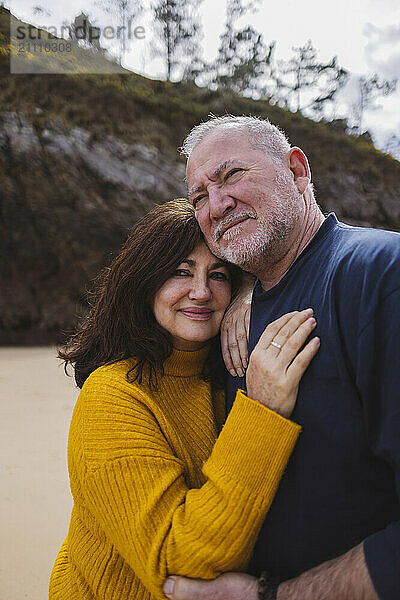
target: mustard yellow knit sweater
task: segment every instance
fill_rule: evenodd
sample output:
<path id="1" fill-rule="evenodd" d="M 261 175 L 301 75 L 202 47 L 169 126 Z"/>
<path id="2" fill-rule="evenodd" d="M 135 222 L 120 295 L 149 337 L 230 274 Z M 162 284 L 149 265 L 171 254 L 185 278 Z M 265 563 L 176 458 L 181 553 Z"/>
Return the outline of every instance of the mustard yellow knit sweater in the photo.
<path id="1" fill-rule="evenodd" d="M 125 375 L 134 362 L 124 361 L 97 369 L 85 382 L 73 412 L 68 441 L 68 464 L 71 489 L 74 501 L 68 534 L 58 554 L 51 574 L 49 600 L 166 600 L 161 585 L 169 574 L 211 579 L 224 571 L 245 570 L 261 526 L 300 431 L 299 426 L 283 418 L 239 392 L 224 426 L 224 392 L 211 393 L 210 385 L 200 379 L 200 375 L 208 348 L 196 352 L 175 351 L 165 364 L 165 376 L 159 378 L 159 390 L 152 393 L 145 384 L 129 384 Z"/>

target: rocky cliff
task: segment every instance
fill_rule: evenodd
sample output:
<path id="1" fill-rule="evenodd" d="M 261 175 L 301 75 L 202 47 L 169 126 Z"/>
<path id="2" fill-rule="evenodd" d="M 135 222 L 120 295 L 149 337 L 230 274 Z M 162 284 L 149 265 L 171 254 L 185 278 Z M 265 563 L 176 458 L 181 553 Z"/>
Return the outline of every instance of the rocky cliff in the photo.
<path id="1" fill-rule="evenodd" d="M 176 149 L 191 126 L 211 113 L 256 114 L 269 117 L 289 134 L 293 144 L 300 145 L 309 156 L 318 200 L 324 211 L 334 210 L 344 222 L 400 230 L 400 164 L 363 141 L 352 138 L 322 123 L 316 123 L 263 102 L 203 90 L 188 84 L 171 84 L 148 80 L 133 74 L 106 76 L 9 76 L 0 79 L 0 257 L 0 343 L 46 343 L 60 340 L 64 331 L 70 329 L 79 314 L 85 310 L 85 291 L 100 268 L 109 261 L 124 239 L 131 225 L 154 203 L 184 195 L 184 164 Z"/>

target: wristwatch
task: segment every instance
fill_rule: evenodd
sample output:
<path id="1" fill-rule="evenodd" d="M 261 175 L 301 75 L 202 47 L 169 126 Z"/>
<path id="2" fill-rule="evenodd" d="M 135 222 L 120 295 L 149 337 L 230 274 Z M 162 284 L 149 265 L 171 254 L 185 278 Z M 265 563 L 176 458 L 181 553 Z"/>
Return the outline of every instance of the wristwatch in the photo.
<path id="1" fill-rule="evenodd" d="M 277 600 L 277 593 L 280 582 L 279 579 L 273 576 L 267 571 L 263 571 L 260 576 L 258 580 L 258 596 L 259 600 Z"/>

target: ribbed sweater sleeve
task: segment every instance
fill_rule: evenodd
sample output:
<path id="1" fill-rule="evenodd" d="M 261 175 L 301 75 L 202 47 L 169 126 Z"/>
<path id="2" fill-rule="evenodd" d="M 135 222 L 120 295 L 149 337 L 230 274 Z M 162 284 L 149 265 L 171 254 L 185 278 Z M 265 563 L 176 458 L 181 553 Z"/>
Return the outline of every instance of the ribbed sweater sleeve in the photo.
<path id="1" fill-rule="evenodd" d="M 95 416 L 100 411 L 89 412 L 84 426 L 91 429 L 90 440 L 103 440 L 103 446 L 94 452 L 93 441 L 86 445 L 87 458 L 83 488 L 86 504 L 106 537 L 116 548 L 155 598 L 165 599 L 161 586 L 168 575 L 175 574 L 208 579 L 230 570 L 245 570 L 261 526 L 272 501 L 281 477 L 300 431 L 300 427 L 252 400 L 239 391 L 233 407 L 208 459 L 203 464 L 204 483 L 200 488 L 189 489 L 185 477 L 185 465 L 174 453 L 156 417 L 143 398 L 128 395 L 125 387 L 104 377 L 88 387 L 85 399 L 90 405 L 90 398 L 94 393 L 96 406 L 102 406 L 102 419 Z M 126 443 L 116 446 L 108 443 L 113 437 L 113 427 L 118 429 L 120 419 L 129 420 L 134 436 L 127 431 Z M 119 402 L 119 413 L 103 418 L 109 407 L 113 406 L 113 398 Z M 91 456 L 100 456 L 102 460 L 90 461 Z"/>

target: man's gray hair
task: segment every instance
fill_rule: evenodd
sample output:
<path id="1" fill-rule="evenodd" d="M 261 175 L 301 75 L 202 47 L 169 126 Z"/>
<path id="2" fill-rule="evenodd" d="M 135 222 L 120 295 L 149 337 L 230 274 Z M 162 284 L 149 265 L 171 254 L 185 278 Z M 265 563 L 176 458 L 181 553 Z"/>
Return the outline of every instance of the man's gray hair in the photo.
<path id="1" fill-rule="evenodd" d="M 283 161 L 286 154 L 290 149 L 290 144 L 285 134 L 268 120 L 250 116 L 238 116 L 229 115 L 221 117 L 212 116 L 208 121 L 201 123 L 193 128 L 185 139 L 179 151 L 188 158 L 195 147 L 209 134 L 218 129 L 233 126 L 238 128 L 247 132 L 251 146 L 262 150 L 276 160 Z"/>

